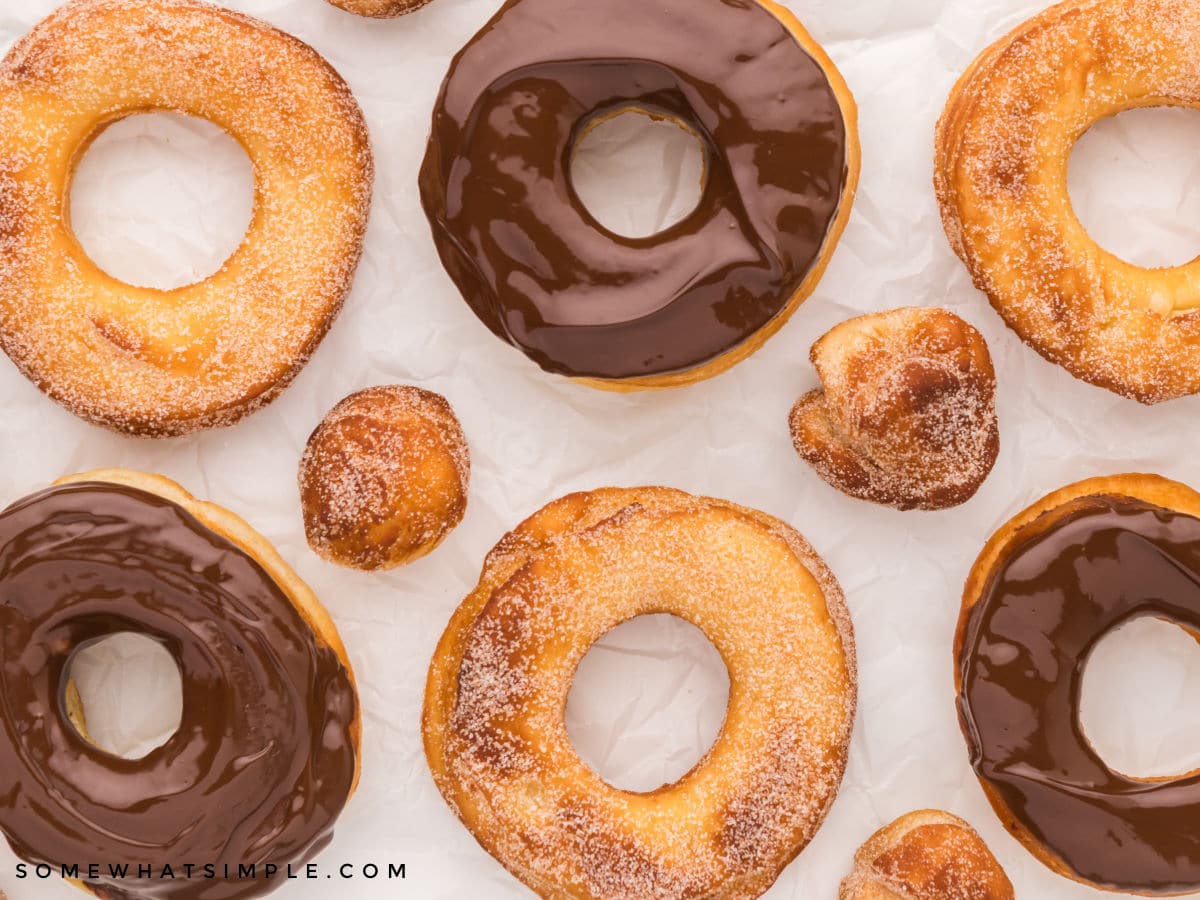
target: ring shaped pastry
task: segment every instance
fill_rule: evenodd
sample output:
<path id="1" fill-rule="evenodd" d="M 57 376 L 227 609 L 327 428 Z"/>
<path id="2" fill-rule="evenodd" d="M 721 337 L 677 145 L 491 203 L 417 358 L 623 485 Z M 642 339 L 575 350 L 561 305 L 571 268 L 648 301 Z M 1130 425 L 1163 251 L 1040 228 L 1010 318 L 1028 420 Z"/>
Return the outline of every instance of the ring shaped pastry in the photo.
<path id="1" fill-rule="evenodd" d="M 973 63 L 954 89 L 937 132 L 936 185 L 947 235 L 975 280 L 1007 323 L 1041 355 L 1083 380 L 1148 404 L 1200 392 L 1200 259 L 1175 268 L 1147 269 L 1133 265 L 1098 247 L 1075 215 L 1067 191 L 1067 170 L 1074 143 L 1096 122 L 1132 108 L 1167 105 L 1200 108 L 1200 78 L 1193 63 L 1200 54 L 1200 6 L 1190 0 L 1068 0 L 1031 19 L 987 50 Z"/>
<path id="2" fill-rule="evenodd" d="M 542 897 L 637 898 L 748 898 L 760 896 L 815 834 L 835 795 L 843 773 L 855 707 L 856 681 L 852 630 L 839 586 L 827 567 L 794 530 L 762 513 L 660 487 L 572 494 L 547 506 L 502 539 L 486 560 L 480 583 L 455 613 L 435 653 L 427 686 L 423 727 L 427 759 L 442 794 L 484 848 Z M 572 747 L 563 719 L 567 697 L 579 661 L 602 634 L 628 619 L 651 613 L 671 613 L 699 627 L 718 648 L 730 674 L 730 705 L 723 728 L 710 752 L 681 780 L 644 794 L 617 790 L 585 765 Z"/>
<path id="3" fill-rule="evenodd" d="M 1086 659 L 1106 633 L 1136 618 L 1151 616 L 1174 622 L 1194 633 L 1200 630 L 1200 494 L 1181 484 L 1150 475 L 1124 475 L 1087 480 L 1052 493 L 1005 524 L 984 548 L 967 581 L 956 641 L 956 679 L 960 718 L 975 770 L 995 810 L 1014 835 L 1040 860 L 1058 873 L 1099 888 L 1149 895 L 1190 893 L 1200 889 L 1200 850 L 1193 827 L 1200 816 L 1200 770 L 1168 778 L 1137 778 L 1115 771 L 1103 762 L 1088 741 L 1079 720 L 1080 691 Z"/>
<path id="4" fill-rule="evenodd" d="M 757 350 L 815 288 L 849 216 L 859 170 L 856 111 L 848 88 L 827 56 L 789 11 L 766 0 L 733 3 L 715 0 L 510 0 L 454 60 L 435 107 L 431 139 L 420 177 L 422 199 L 442 261 L 470 307 L 495 334 L 516 346 L 545 370 L 580 378 L 592 386 L 619 390 L 671 387 L 717 375 Z M 698 207 L 688 218 L 652 238 L 625 238 L 606 230 L 588 213 L 572 187 L 568 166 L 579 136 L 603 119 L 630 109 L 675 121 L 699 137 L 706 155 L 706 179 Z"/>
<path id="5" fill-rule="evenodd" d="M 344 82 L 312 48 L 254 19 L 193 0 L 76 0 L 59 9 L 15 45 L 0 64 L 0 345 L 27 377 L 74 413 L 109 428 L 144 435 L 171 435 L 233 422 L 273 399 L 300 370 L 339 312 L 359 258 L 370 198 L 372 161 L 362 114 Z M 171 291 L 132 286 L 110 277 L 88 258 L 70 229 L 68 201 L 73 170 L 90 143 L 105 127 L 128 115 L 159 110 L 182 113 L 212 121 L 238 140 L 251 160 L 256 180 L 254 213 L 244 240 L 218 272 L 203 281 Z"/>
<path id="6" fill-rule="evenodd" d="M 335 821 L 357 783 L 360 718 L 353 677 L 336 629 L 319 602 L 267 542 L 242 521 L 218 506 L 197 501 L 166 478 L 121 470 L 75 475 L 0 512 L 0 829 L 20 858 L 49 866 L 100 863 L 101 878 L 81 885 L 106 900 L 194 900 L 259 897 L 273 886 L 266 867 L 303 863 L 328 842 Z M 182 724 L 167 742 L 138 761 L 114 757 L 89 742 L 78 695 L 67 680 L 75 653 L 107 635 L 131 630 L 160 641 L 175 659 L 183 679 Z M 125 865 L 175 869 L 176 878 L 115 878 L 108 866 Z M 241 863 L 258 863 L 257 878 L 237 880 Z M 193 877 L 184 878 L 184 863 L 198 866 Z M 200 875 L 206 864 L 214 865 L 212 879 Z"/>

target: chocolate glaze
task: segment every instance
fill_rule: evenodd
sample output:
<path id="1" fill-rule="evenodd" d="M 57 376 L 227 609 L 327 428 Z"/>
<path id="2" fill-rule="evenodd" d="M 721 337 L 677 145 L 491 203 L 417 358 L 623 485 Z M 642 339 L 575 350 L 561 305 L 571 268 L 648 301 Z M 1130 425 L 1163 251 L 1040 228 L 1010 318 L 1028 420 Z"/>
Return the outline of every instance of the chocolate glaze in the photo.
<path id="1" fill-rule="evenodd" d="M 0 514 L 0 826 L 15 852 L 27 861 L 52 865 L 129 863 L 180 869 L 184 864 L 298 863 L 326 845 L 355 777 L 355 746 L 350 733 L 358 707 L 351 677 L 332 648 L 322 647 L 284 592 L 252 557 L 178 506 L 154 495 L 105 482 L 57 486 L 21 501 Z M 103 636 L 129 630 L 157 639 L 174 656 L 183 677 L 183 711 L 180 729 L 162 746 L 138 761 L 120 759 L 95 747 L 72 727 L 65 713 L 66 674 L 73 653 Z M 219 900 L 260 896 L 283 880 L 225 880 L 219 867 L 214 880 L 102 880 L 89 884 L 101 897 Z"/>
<path id="2" fill-rule="evenodd" d="M 1071 501 L 1012 547 L 963 621 L 958 661 L 961 677 L 959 714 L 977 774 L 1000 798 L 1019 822 L 1070 870 L 1090 882 L 1118 890 L 1166 895 L 1200 889 L 1200 773 L 1159 781 L 1138 780 L 1111 770 L 1097 755 L 1085 737 L 1078 714 L 1082 673 L 1088 656 L 1105 633 L 1134 618 L 1153 616 L 1200 630 L 1200 520 L 1129 498 L 1101 496 Z"/>
<path id="3" fill-rule="evenodd" d="M 455 59 L 435 107 L 431 139 L 420 177 L 422 199 L 442 261 L 472 309 L 493 332 L 522 350 L 546 370 L 567 375 L 617 379 L 688 370 L 737 347 L 782 311 L 814 265 L 837 213 L 847 178 L 846 123 L 837 98 L 822 68 L 778 19 L 755 0 L 510 0 Z M 597 117 L 632 107 L 677 120 L 695 132 L 705 147 L 707 180 L 699 206 L 691 216 L 659 235 L 644 239 L 623 238 L 603 228 L 586 212 L 571 185 L 567 169 L 576 138 Z"/>

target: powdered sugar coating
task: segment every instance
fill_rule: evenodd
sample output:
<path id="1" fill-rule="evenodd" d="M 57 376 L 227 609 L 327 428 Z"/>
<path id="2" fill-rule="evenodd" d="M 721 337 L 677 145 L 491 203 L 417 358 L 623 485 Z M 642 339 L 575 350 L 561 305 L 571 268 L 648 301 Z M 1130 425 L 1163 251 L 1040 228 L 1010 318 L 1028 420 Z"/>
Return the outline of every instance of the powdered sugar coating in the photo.
<path id="1" fill-rule="evenodd" d="M 26 376 L 76 415 L 116 430 L 159 437 L 233 422 L 273 399 L 304 365 L 339 311 L 357 265 L 369 208 L 373 165 L 363 116 L 343 80 L 309 46 L 257 20 L 194 0 L 73 0 L 38 25 L 0 62 L 0 344 Z M 196 284 L 168 291 L 129 286 L 106 275 L 86 256 L 71 232 L 67 204 L 74 165 L 99 130 L 124 116 L 157 109 L 204 117 L 239 140 L 253 164 L 256 180 L 255 209 L 245 240 L 216 274 Z"/>
<path id="2" fill-rule="evenodd" d="M 447 400 L 438 394 L 411 386 L 380 386 L 359 391 L 338 403 L 311 435 L 300 464 L 299 481 L 306 533 L 312 549 L 333 562 L 366 570 L 393 568 L 431 552 L 461 521 L 466 511 L 470 461 L 465 435 Z"/>
<path id="3" fill-rule="evenodd" d="M 1145 269 L 1126 262 L 1097 246 L 1076 217 L 1067 193 L 1067 170 L 1073 144 L 1096 122 L 1133 107 L 1170 105 L 1200 108 L 1200 6 L 1190 0 L 1068 0 L 1033 18 L 980 55 L 955 88 L 939 126 L 935 181 L 947 235 L 977 283 L 1008 323 L 1034 350 L 1084 380 L 1148 404 L 1200 392 L 1200 260 L 1175 268 Z"/>
<path id="4" fill-rule="evenodd" d="M 484 847 L 529 886 L 544 897 L 758 897 L 812 837 L 835 797 L 844 769 L 855 704 L 855 664 L 852 631 L 840 589 L 827 568 L 793 529 L 759 512 L 666 489 L 646 488 L 571 495 L 546 507 L 503 539 L 488 557 L 479 586 L 456 612 L 431 664 L 424 723 L 427 758 L 441 791 Z M 721 734 L 705 758 L 678 782 L 644 794 L 616 790 L 585 766 L 570 745 L 563 720 L 567 694 L 579 662 L 600 635 L 631 617 L 670 612 L 699 626 L 718 648 L 731 675 L 730 707 Z"/>
<path id="5" fill-rule="evenodd" d="M 901 508 L 941 509 L 963 503 L 976 492 L 993 467 L 1000 447 L 995 405 L 995 374 L 987 346 L 979 332 L 954 314 L 935 308 L 905 308 L 848 320 L 827 333 L 813 346 L 811 355 L 824 387 L 802 397 L 791 412 L 790 425 L 796 450 L 828 482 L 851 496 Z"/>

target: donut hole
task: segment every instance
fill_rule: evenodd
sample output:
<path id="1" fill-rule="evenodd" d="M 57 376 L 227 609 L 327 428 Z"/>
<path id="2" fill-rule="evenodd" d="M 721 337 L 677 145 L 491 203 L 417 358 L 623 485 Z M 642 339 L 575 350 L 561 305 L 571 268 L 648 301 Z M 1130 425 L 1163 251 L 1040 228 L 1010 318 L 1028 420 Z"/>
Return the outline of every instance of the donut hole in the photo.
<path id="1" fill-rule="evenodd" d="M 179 729 L 183 706 L 182 677 L 175 659 L 162 643 L 143 634 L 123 631 L 82 645 L 71 657 L 66 670 L 67 681 L 77 690 L 85 721 L 86 732 L 80 735 L 103 751 L 127 759 L 140 759 L 167 742 Z M 71 710 L 72 702 L 68 687 L 67 708 Z"/>
<path id="2" fill-rule="evenodd" d="M 1078 716 L 1084 733 L 1099 756 L 1114 770 L 1132 778 L 1151 778 L 1178 775 L 1200 767 L 1200 711 L 1191 700 L 1200 693 L 1200 645 L 1194 635 L 1177 625 L 1154 618 L 1138 618 L 1104 635 L 1085 663 Z"/>
<path id="3" fill-rule="evenodd" d="M 1200 252 L 1200 181 L 1195 178 L 1196 158 L 1195 149 L 1200 143 L 1200 112 L 1186 108 L 1141 108 L 1129 110 L 1095 125 L 1077 143 L 1071 156 L 1068 174 L 1068 191 L 1077 216 L 1094 240 L 1111 253 L 1132 264 L 1147 268 L 1179 266 L 1193 261 Z"/>
<path id="4" fill-rule="evenodd" d="M 604 228 L 617 235 L 633 239 L 652 237 L 685 220 L 699 205 L 705 181 L 705 151 L 696 132 L 675 118 L 658 116 L 639 109 L 626 109 L 613 113 L 602 113 L 583 126 L 570 155 L 569 176 L 575 193 L 590 215 Z"/>
<path id="5" fill-rule="evenodd" d="M 698 628 L 676 617 L 664 614 L 638 617 L 613 629 L 591 648 L 580 664 L 566 706 L 566 730 L 579 757 L 606 782 L 621 790 L 644 792 L 675 782 L 695 766 L 712 747 L 722 727 L 729 698 L 729 674 L 718 651 Z"/>
<path id="6" fill-rule="evenodd" d="M 100 132 L 79 161 L 69 188 L 69 216 L 74 235 L 89 258 L 110 276 L 131 285 L 168 290 L 203 281 L 218 271 L 242 242 L 253 216 L 255 185 L 253 167 L 240 143 L 217 125 L 204 120 L 174 113 L 145 113 L 118 120 Z"/>

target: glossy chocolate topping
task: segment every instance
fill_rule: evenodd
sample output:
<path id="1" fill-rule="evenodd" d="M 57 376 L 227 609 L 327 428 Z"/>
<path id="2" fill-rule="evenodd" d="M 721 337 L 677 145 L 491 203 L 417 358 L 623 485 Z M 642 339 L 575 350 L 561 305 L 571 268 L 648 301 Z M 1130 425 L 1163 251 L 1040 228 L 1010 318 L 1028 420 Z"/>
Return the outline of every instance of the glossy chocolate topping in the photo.
<path id="1" fill-rule="evenodd" d="M 976 772 L 1028 831 L 1071 870 L 1086 880 L 1118 890 L 1168 894 L 1200 889 L 1200 772 L 1160 781 L 1138 780 L 1113 771 L 1097 756 L 1083 733 L 1078 714 L 1083 668 L 1090 653 L 1105 633 L 1132 619 L 1153 615 L 1191 629 L 1200 629 L 1200 520 L 1132 499 L 1103 496 L 1076 500 L 1059 509 L 1048 525 L 1030 525 L 1033 535 L 1012 546 L 961 625 L 959 713 Z"/>
<path id="2" fill-rule="evenodd" d="M 287 596 L 255 560 L 175 504 L 151 494 L 102 482 L 59 486 L 24 499 L 0 514 L 0 824 L 16 854 L 31 862 L 67 865 L 101 864 L 105 874 L 89 884 L 101 897 L 212 900 L 260 896 L 283 881 L 263 879 L 263 865 L 304 861 L 326 844 L 353 784 L 356 752 L 350 731 L 358 706 L 350 676 L 333 650 L 320 645 Z M 74 652 L 105 635 L 129 631 L 151 636 L 172 653 L 182 673 L 182 724 L 168 742 L 136 762 L 115 757 L 87 742 L 68 721 L 65 709 L 66 672 Z M 110 877 L 108 865 L 121 863 L 154 867 L 151 879 L 124 880 Z M 238 863 L 258 863 L 258 878 L 237 880 Z M 186 865 L 216 864 L 211 881 L 198 867 L 191 879 L 182 878 Z M 175 879 L 159 878 L 163 866 L 172 866 Z"/>
<path id="3" fill-rule="evenodd" d="M 755 0 L 510 0 L 454 61 L 435 108 L 431 139 L 420 177 L 421 196 L 443 263 L 471 307 L 493 332 L 512 343 L 548 371 L 578 376 L 618 379 L 687 370 L 708 362 L 745 341 L 784 309 L 816 261 L 839 208 L 847 176 L 846 123 L 837 98 L 822 68 L 778 19 Z M 676 119 L 697 134 L 705 148 L 707 178 L 699 206 L 691 216 L 659 235 L 643 239 L 623 238 L 604 229 L 588 214 L 571 186 L 568 170 L 575 139 L 592 121 L 629 107 Z"/>

